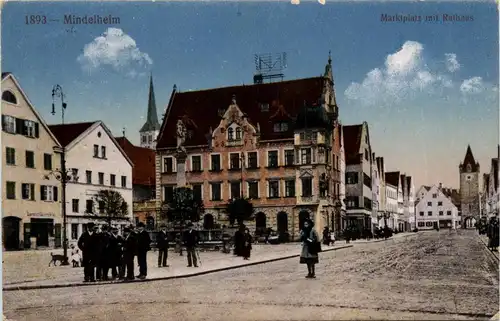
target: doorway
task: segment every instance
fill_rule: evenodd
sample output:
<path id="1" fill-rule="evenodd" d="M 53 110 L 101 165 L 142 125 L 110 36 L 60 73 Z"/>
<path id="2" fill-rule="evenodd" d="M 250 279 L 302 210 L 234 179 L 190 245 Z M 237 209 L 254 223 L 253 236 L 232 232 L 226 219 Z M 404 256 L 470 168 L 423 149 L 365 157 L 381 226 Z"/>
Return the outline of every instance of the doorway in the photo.
<path id="1" fill-rule="evenodd" d="M 31 218 L 31 237 L 36 237 L 36 243 L 37 247 L 49 247 L 49 236 L 53 236 L 54 219 Z"/>
<path id="2" fill-rule="evenodd" d="M 10 216 L 3 218 L 3 238 L 4 246 L 5 250 L 15 250 L 19 249 L 20 245 L 20 240 L 19 236 L 20 232 L 20 225 L 21 219 L 17 217 Z"/>

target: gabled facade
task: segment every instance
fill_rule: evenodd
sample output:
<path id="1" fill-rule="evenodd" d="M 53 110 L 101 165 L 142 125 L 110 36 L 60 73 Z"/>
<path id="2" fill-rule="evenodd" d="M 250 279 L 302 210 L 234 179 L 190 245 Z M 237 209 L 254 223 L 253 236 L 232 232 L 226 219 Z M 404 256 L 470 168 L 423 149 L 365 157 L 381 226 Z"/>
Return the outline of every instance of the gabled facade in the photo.
<path id="1" fill-rule="evenodd" d="M 415 203 L 416 203 L 423 198 L 426 193 L 430 190 L 431 186 L 425 185 L 421 185 L 417 190 L 415 194 Z"/>
<path id="2" fill-rule="evenodd" d="M 440 187 L 434 185 L 425 194 L 416 205 L 416 216 L 417 228 L 420 230 L 439 228 L 447 228 L 456 229 L 460 223 L 458 215 L 458 208 L 453 204 L 452 200 L 445 195 Z"/>
<path id="3" fill-rule="evenodd" d="M 330 59 L 322 77 L 185 92 L 180 92 L 174 87 L 158 139 L 156 150 L 156 161 L 157 207 L 161 207 L 171 198 L 174 188 L 178 185 L 177 170 L 186 169 L 185 178 L 197 197 L 203 200 L 206 211 L 203 218 L 204 228 L 213 228 L 215 224 L 228 224 L 225 206 L 229 200 L 239 197 L 249 198 L 255 207 L 255 223 L 249 223 L 249 228 L 259 234 L 270 228 L 296 238 L 305 219 L 309 217 L 315 221 L 315 228 L 321 232 L 323 226 L 331 226 L 333 222 L 334 203 L 341 185 L 338 166 L 339 150 L 335 146 L 338 111 L 335 99 Z M 178 150 L 188 155 L 184 163 L 179 163 Z"/>
<path id="4" fill-rule="evenodd" d="M 372 201 L 372 153 L 367 122 L 357 125 L 343 126 L 345 148 L 346 168 L 346 201 L 347 211 L 346 213 L 348 224 L 354 224 L 363 229 L 372 229 L 372 212 L 373 208 Z"/>
<path id="5" fill-rule="evenodd" d="M 407 230 L 408 232 L 408 229 L 413 229 L 416 227 L 415 212 L 415 203 L 414 194 L 415 196 L 414 184 L 411 176 L 406 176 L 406 182 L 405 186 L 406 188 L 406 192 L 404 200 L 405 211 L 407 211 L 408 219 L 408 223 L 409 225 Z"/>
<path id="6" fill-rule="evenodd" d="M 2 73 L 1 87 L 2 91 L 1 111 L 2 115 L 2 143 L 3 147 L 2 172 L 2 221 L 3 247 L 7 250 L 23 248 L 49 247 L 62 246 L 61 231 L 62 222 L 60 196 L 60 182 L 51 173 L 58 168 L 60 163 L 59 142 L 52 134 L 44 121 L 31 103 L 12 73 Z"/>
<path id="7" fill-rule="evenodd" d="M 117 142 L 108 128 L 100 121 L 90 122 L 54 125 L 48 126 L 65 149 L 66 168 L 71 171 L 71 179 L 67 184 L 66 193 L 67 233 L 69 242 L 76 242 L 85 229 L 85 225 L 89 222 L 94 222 L 98 224 L 105 224 L 103 218 L 105 214 L 100 212 L 99 204 L 96 204 L 95 195 L 101 190 L 112 190 L 120 193 L 128 205 L 128 216 L 113 220 L 111 224 L 121 228 L 131 223 L 133 215 L 132 210 L 132 162 Z"/>
<path id="8" fill-rule="evenodd" d="M 381 183 L 380 174 L 376 160 L 375 153 L 372 153 L 372 225 L 378 226 L 378 215 L 380 208 L 381 199 L 380 188 Z"/>
<path id="9" fill-rule="evenodd" d="M 158 121 L 157 111 L 154 92 L 152 75 L 151 74 L 150 79 L 148 102 L 147 114 L 146 121 L 139 131 L 140 137 L 140 147 L 146 148 L 155 149 L 160 128 L 160 125 Z"/>
<path id="10" fill-rule="evenodd" d="M 378 194 L 379 200 L 377 217 L 378 227 L 384 227 L 385 221 L 382 219 L 387 211 L 387 200 L 385 172 L 385 166 L 383 157 L 376 157 L 376 162 L 377 168 L 379 175 L 379 192 Z"/>
<path id="11" fill-rule="evenodd" d="M 385 217 L 383 218 L 384 222 L 387 222 L 387 226 L 393 229 L 399 228 L 400 218 L 401 212 L 400 201 L 402 201 L 402 194 L 400 188 L 400 172 L 385 172 L 386 192 L 386 208 Z"/>
<path id="12" fill-rule="evenodd" d="M 462 224 L 467 228 L 472 228 L 479 219 L 480 212 L 479 187 L 479 180 L 480 166 L 478 162 L 476 162 L 470 146 L 468 145 L 464 159 L 459 165 L 460 185 L 461 211 L 462 219 L 463 217 Z"/>
<path id="13" fill-rule="evenodd" d="M 336 231 L 343 231 L 346 227 L 346 219 L 345 221 L 346 213 L 346 185 L 345 176 L 346 170 L 345 149 L 343 127 L 344 126 L 340 125 L 336 127 L 336 129 L 340 135 L 340 140 L 339 138 L 340 143 L 339 156 L 340 154 L 339 161 L 340 180 L 339 193 L 339 199 L 341 203 L 341 215 L 337 218 L 336 222 L 336 226 L 340 228 L 333 229 Z"/>
<path id="14" fill-rule="evenodd" d="M 485 198 L 486 202 L 486 214 L 488 218 L 498 215 L 499 211 L 500 198 L 498 173 L 499 169 L 498 158 L 491 159 L 490 171 L 487 175 L 488 179 L 487 180 L 488 185 L 486 191 Z"/>

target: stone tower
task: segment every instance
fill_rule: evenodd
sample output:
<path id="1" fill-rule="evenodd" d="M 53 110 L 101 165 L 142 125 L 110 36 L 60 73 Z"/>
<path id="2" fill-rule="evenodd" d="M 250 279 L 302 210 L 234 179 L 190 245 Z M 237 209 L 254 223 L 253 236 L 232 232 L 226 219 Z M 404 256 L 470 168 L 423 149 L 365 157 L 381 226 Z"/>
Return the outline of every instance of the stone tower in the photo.
<path id="1" fill-rule="evenodd" d="M 472 217 L 477 221 L 479 220 L 480 212 L 479 181 L 480 165 L 476 162 L 470 147 L 470 144 L 467 148 L 466 154 L 463 161 L 459 166 L 460 180 L 460 193 L 461 209 L 462 225 L 465 227 L 472 227 Z"/>
<path id="2" fill-rule="evenodd" d="M 150 77 L 150 84 L 149 93 L 147 114 L 147 118 L 145 123 L 139 131 L 140 135 L 140 146 L 147 148 L 155 149 L 156 145 L 156 141 L 160 130 L 160 125 L 158 121 L 157 111 L 156 106 L 153 85 L 152 74 Z"/>

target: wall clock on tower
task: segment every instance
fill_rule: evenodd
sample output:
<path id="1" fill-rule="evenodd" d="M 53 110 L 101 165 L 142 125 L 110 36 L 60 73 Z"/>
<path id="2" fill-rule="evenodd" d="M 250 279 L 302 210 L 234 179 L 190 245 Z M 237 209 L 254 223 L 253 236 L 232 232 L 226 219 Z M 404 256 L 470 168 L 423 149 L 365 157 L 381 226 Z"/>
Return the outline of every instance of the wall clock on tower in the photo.
<path id="1" fill-rule="evenodd" d="M 472 175 L 467 175 L 466 178 L 467 181 L 471 181 L 472 179 Z"/>

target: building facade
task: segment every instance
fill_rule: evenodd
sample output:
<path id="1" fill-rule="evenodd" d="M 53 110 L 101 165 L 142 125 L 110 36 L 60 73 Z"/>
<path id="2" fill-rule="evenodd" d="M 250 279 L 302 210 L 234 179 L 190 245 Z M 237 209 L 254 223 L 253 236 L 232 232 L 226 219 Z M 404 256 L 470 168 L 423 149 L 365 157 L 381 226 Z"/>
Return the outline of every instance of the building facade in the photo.
<path id="1" fill-rule="evenodd" d="M 154 92 L 152 75 L 150 77 L 149 93 L 148 100 L 148 104 L 146 121 L 139 131 L 140 137 L 140 147 L 146 148 L 155 149 L 160 128 L 160 125 L 158 121 L 157 111 Z"/>
<path id="2" fill-rule="evenodd" d="M 416 205 L 416 216 L 417 228 L 420 230 L 439 228 L 447 228 L 456 229 L 460 223 L 458 215 L 458 208 L 453 204 L 452 200 L 445 195 L 442 191 L 442 187 L 432 186 L 419 201 Z"/>
<path id="3" fill-rule="evenodd" d="M 363 121 L 363 124 L 347 126 L 343 126 L 345 148 L 346 168 L 346 195 L 347 219 L 350 224 L 354 224 L 363 229 L 372 229 L 372 208 L 372 154 L 367 123 Z"/>
<path id="4" fill-rule="evenodd" d="M 383 223 L 383 226 L 387 226 L 392 229 L 397 229 L 399 220 L 398 205 L 398 188 L 387 181 L 386 180 L 386 210 L 383 217 L 381 219 Z M 385 179 L 387 180 L 387 175 Z"/>
<path id="5" fill-rule="evenodd" d="M 500 199 L 499 186 L 498 172 L 499 168 L 498 163 L 498 158 L 494 158 L 491 160 L 490 171 L 487 175 L 486 173 L 487 179 L 486 178 L 487 185 L 484 196 L 485 202 L 486 213 L 487 219 L 494 216 L 498 216 L 499 212 Z"/>
<path id="6" fill-rule="evenodd" d="M 379 175 L 379 200 L 377 217 L 378 227 L 385 227 L 385 223 L 384 216 L 387 215 L 387 194 L 386 190 L 385 171 L 384 157 L 376 157 L 375 161 L 377 166 L 377 168 Z"/>
<path id="7" fill-rule="evenodd" d="M 340 146 L 339 153 L 340 157 L 338 158 L 339 162 L 340 178 L 339 195 L 339 199 L 341 204 L 340 211 L 340 218 L 336 220 L 336 225 L 333 230 L 337 232 L 342 231 L 346 228 L 346 199 L 345 176 L 346 170 L 345 149 L 343 127 L 340 123 L 336 128 L 339 134 L 340 138 L 339 137 Z"/>
<path id="8" fill-rule="evenodd" d="M 408 220 L 408 229 L 412 229 L 416 228 L 415 209 L 415 198 L 414 200 L 415 191 L 414 184 L 411 176 L 406 176 L 406 182 L 405 189 L 406 191 L 404 199 L 405 212 L 407 212 Z"/>
<path id="9" fill-rule="evenodd" d="M 380 175 L 376 159 L 375 153 L 372 153 L 372 161 L 373 159 L 372 166 L 372 223 L 373 227 L 378 227 L 378 216 L 380 209 L 381 198 L 380 189 L 381 182 L 380 181 Z"/>
<path id="10" fill-rule="evenodd" d="M 386 192 L 388 209 L 387 214 L 390 218 L 390 222 L 389 227 L 393 229 L 398 229 L 399 231 L 404 223 L 403 213 L 404 215 L 403 196 L 401 180 L 401 175 L 399 171 L 395 171 L 393 172 L 385 172 L 386 186 Z"/>
<path id="11" fill-rule="evenodd" d="M 463 162 L 459 164 L 460 186 L 460 194 L 461 206 L 462 224 L 467 228 L 472 228 L 479 219 L 480 212 L 479 187 L 479 180 L 480 166 L 478 162 L 476 162 L 470 146 L 468 146 Z"/>
<path id="12" fill-rule="evenodd" d="M 13 74 L 9 73 L 2 73 L 2 144 L 4 148 L 2 167 L 2 183 L 3 187 L 2 204 L 2 222 L 3 246 L 5 250 L 11 250 L 23 248 L 48 247 L 61 246 L 61 222 L 60 183 L 52 173 L 56 170 L 60 163 L 60 145 L 30 101 Z"/>
<path id="13" fill-rule="evenodd" d="M 255 207 L 255 222 L 246 222 L 249 228 L 258 233 L 270 228 L 296 238 L 305 219 L 309 217 L 315 221 L 315 227 L 319 232 L 325 226 L 334 225 L 334 205 L 340 195 L 340 148 L 334 146 L 339 137 L 334 130 L 337 125 L 338 111 L 335 96 L 330 59 L 323 77 L 186 92 L 179 92 L 174 88 L 160 132 L 156 149 L 156 174 L 157 208 L 169 200 L 177 183 L 177 169 L 186 167 L 186 182 L 193 189 L 195 196 L 203 200 L 205 208 L 203 223 L 208 229 L 214 223 L 227 224 L 226 204 L 232 199 L 240 197 L 248 198 Z M 188 155 L 185 164 L 178 164 L 177 153 L 180 149 Z"/>
<path id="14" fill-rule="evenodd" d="M 106 224 L 106 214 L 103 210 L 103 205 L 98 203 L 96 196 L 101 190 L 110 190 L 120 193 L 127 204 L 128 212 L 126 216 L 114 219 L 111 224 L 120 228 L 132 222 L 132 168 L 133 164 L 113 136 L 109 129 L 101 121 L 54 125 L 48 126 L 65 150 L 66 166 L 71 177 L 67 184 L 66 191 L 67 234 L 69 242 L 76 242 L 85 229 L 88 222 L 94 222 L 99 225 Z"/>

